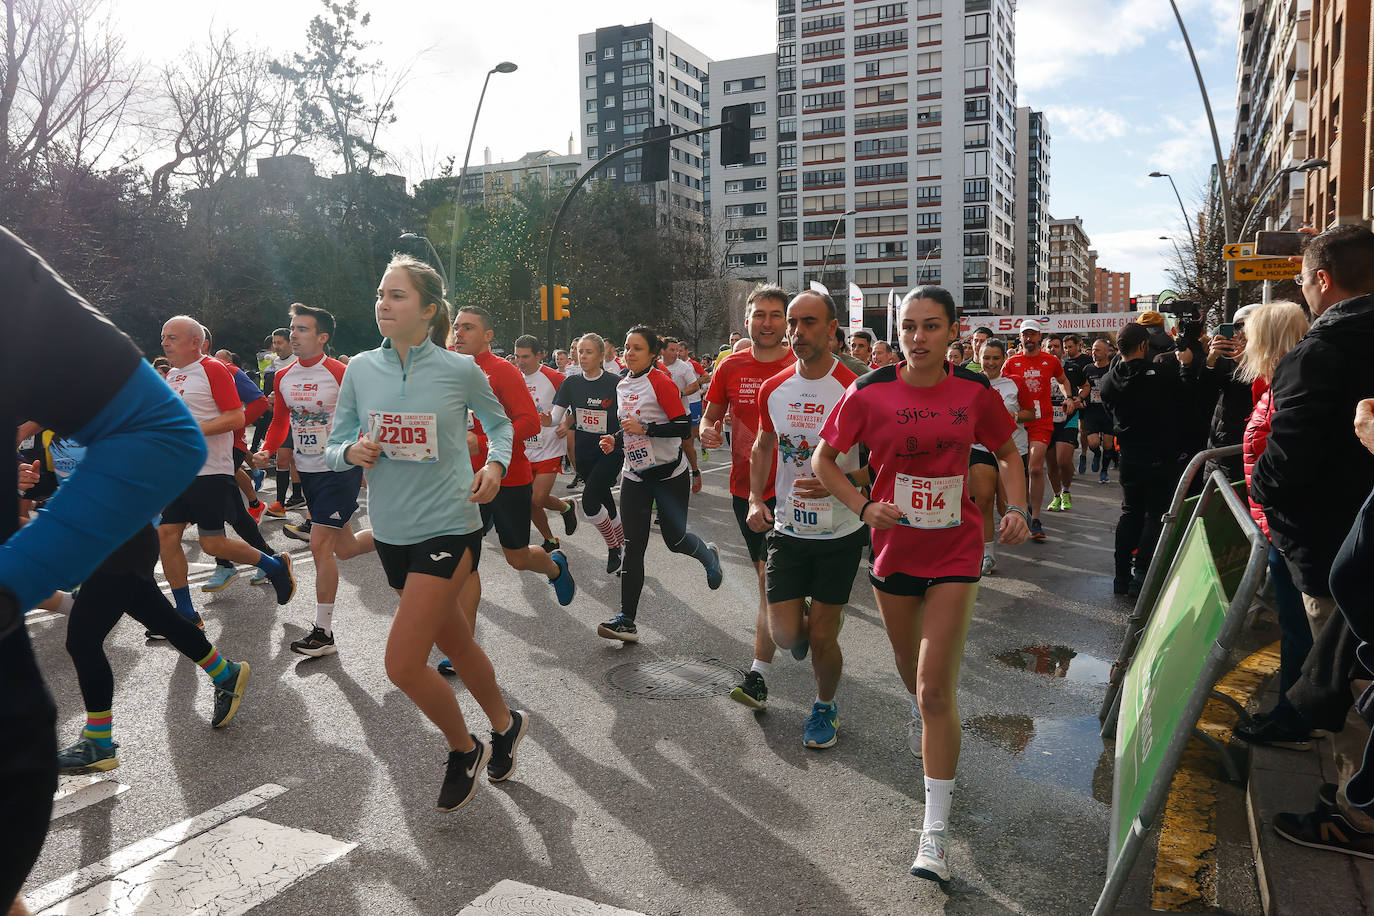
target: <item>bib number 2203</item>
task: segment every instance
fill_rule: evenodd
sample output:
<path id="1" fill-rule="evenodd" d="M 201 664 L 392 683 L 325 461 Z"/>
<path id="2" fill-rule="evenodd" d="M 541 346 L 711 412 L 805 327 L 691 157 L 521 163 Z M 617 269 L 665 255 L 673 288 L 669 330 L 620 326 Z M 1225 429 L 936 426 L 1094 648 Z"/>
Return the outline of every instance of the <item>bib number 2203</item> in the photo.
<path id="1" fill-rule="evenodd" d="M 437 422 L 435 414 L 373 412 L 370 416 L 369 437 L 381 446 L 386 457 L 392 460 L 420 462 L 437 462 Z"/>

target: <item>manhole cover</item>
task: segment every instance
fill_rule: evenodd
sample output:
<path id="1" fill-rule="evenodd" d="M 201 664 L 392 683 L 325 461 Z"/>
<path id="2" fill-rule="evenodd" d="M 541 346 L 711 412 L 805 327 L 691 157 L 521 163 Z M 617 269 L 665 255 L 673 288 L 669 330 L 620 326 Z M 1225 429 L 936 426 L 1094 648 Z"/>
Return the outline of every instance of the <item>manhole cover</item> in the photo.
<path id="1" fill-rule="evenodd" d="M 620 665 L 607 672 L 604 679 L 609 686 L 629 696 L 670 699 L 706 698 L 726 693 L 743 679 L 743 671 L 714 659 L 688 658 L 684 659 L 665 659 Z"/>

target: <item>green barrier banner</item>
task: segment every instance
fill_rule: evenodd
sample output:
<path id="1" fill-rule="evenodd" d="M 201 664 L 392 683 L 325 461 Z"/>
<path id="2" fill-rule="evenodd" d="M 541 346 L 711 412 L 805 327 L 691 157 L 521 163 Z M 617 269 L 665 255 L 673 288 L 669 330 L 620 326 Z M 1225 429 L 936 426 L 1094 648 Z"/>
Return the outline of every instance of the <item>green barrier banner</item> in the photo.
<path id="1" fill-rule="evenodd" d="M 1113 859 L 1120 854 L 1136 818 L 1140 815 L 1147 793 L 1157 777 L 1170 739 L 1180 724 L 1184 709 L 1204 670 L 1211 647 L 1220 633 L 1227 611 L 1227 602 L 1209 538 L 1209 522 L 1201 518 L 1189 529 L 1124 681 L 1117 734 L 1111 847 Z M 1229 514 L 1219 498 L 1212 503 Z"/>
<path id="2" fill-rule="evenodd" d="M 1234 596 L 1246 568 L 1250 552 L 1250 537 L 1226 506 L 1225 502 L 1218 495 L 1208 501 L 1200 519 L 1206 523 L 1213 556 L 1227 600 Z M 1172 558 L 1177 552 L 1189 519 L 1195 512 L 1199 497 L 1194 496 L 1183 500 L 1179 512 L 1181 523 L 1171 530 L 1169 538 L 1163 548 L 1165 558 Z M 1246 499 L 1245 481 L 1238 481 L 1231 486 L 1243 503 Z"/>

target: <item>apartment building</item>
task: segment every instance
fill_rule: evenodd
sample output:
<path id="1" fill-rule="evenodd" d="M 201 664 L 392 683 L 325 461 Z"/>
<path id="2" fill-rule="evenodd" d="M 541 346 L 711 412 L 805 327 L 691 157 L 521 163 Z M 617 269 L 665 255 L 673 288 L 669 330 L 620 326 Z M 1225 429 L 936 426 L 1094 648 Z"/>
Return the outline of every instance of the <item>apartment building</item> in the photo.
<path id="1" fill-rule="evenodd" d="M 1369 117 L 1374 98 L 1374 64 L 1371 60 L 1374 42 L 1370 0 L 1311 0 L 1311 66 L 1308 110 L 1309 120 L 1307 152 L 1310 157 L 1329 160 L 1330 165 L 1306 175 L 1306 221 L 1317 228 L 1374 220 L 1374 120 Z"/>
<path id="2" fill-rule="evenodd" d="M 1097 267 L 1093 274 L 1093 289 L 1090 302 L 1097 304 L 1099 313 L 1120 312 L 1130 311 L 1130 272 L 1117 272 Z"/>
<path id="3" fill-rule="evenodd" d="M 1089 268 L 1090 243 L 1080 218 L 1056 219 L 1050 218 L 1049 310 L 1051 314 L 1080 313 L 1087 312 L 1092 290 L 1092 275 Z"/>
<path id="4" fill-rule="evenodd" d="M 718 111 L 728 106 L 747 104 L 751 105 L 751 163 L 725 167 L 712 163 L 709 187 L 712 223 L 712 244 L 720 251 L 729 279 L 776 283 L 779 258 L 796 260 L 796 242 L 778 248 L 773 222 L 779 213 L 777 206 L 776 123 L 772 113 L 776 76 L 773 53 L 713 62 L 709 78 L 710 96 Z M 710 156 L 710 142 L 704 155 Z"/>
<path id="5" fill-rule="evenodd" d="M 1016 151 L 1014 209 L 1015 237 L 1013 277 L 1015 312 L 1028 314 L 1048 313 L 1049 245 L 1049 202 L 1050 138 L 1044 114 L 1026 107 L 1017 107 L 1016 113 L 1015 147 Z"/>

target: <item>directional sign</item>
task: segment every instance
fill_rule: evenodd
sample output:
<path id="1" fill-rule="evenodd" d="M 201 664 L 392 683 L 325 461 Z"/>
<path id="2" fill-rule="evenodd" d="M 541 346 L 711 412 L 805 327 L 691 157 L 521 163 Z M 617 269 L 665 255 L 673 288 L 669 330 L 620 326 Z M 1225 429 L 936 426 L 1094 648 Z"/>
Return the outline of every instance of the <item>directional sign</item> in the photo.
<path id="1" fill-rule="evenodd" d="M 1270 259 L 1240 260 L 1233 263 L 1236 281 L 1275 280 L 1290 279 L 1300 271 L 1300 266 L 1284 258 L 1274 258 Z"/>
<path id="2" fill-rule="evenodd" d="M 1223 251 L 1223 259 L 1227 261 L 1254 258 L 1254 247 L 1253 243 L 1237 243 L 1224 246 Z"/>

